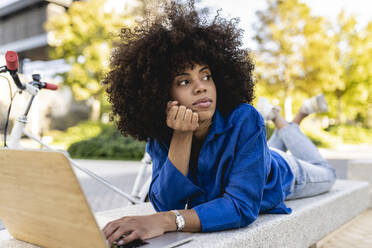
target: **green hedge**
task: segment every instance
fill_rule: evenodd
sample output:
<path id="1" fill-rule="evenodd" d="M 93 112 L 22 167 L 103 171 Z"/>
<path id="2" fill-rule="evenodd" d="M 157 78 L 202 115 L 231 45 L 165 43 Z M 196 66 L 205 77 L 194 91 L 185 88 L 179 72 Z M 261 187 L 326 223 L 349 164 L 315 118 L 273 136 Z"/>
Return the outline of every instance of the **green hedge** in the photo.
<path id="1" fill-rule="evenodd" d="M 100 124 L 101 128 L 101 132 L 97 136 L 71 144 L 68 148 L 68 151 L 73 158 L 105 159 L 116 159 L 135 160 L 139 160 L 144 156 L 146 142 L 140 142 L 135 140 L 131 137 L 123 137 L 117 129 L 112 125 L 108 125 Z"/>

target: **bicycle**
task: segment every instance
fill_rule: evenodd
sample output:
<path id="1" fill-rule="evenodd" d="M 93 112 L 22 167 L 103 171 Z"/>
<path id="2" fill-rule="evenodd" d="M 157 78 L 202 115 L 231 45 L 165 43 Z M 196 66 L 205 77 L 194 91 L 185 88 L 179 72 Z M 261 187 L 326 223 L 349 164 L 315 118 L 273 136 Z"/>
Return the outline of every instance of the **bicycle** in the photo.
<path id="1" fill-rule="evenodd" d="M 148 192 L 152 177 L 146 178 L 147 169 L 152 165 L 151 157 L 145 152 L 144 156 L 141 161 L 141 166 L 137 175 L 135 181 L 131 194 L 127 194 L 101 177 L 89 170 L 79 165 L 76 161 L 72 160 L 67 151 L 63 151 L 57 150 L 48 145 L 32 134 L 25 129 L 28 120 L 27 116 L 31 108 L 34 99 L 41 89 L 57 90 L 59 86 L 50 83 L 42 82 L 40 74 L 33 74 L 31 82 L 24 84 L 20 81 L 17 73 L 18 69 L 18 56 L 16 52 L 8 50 L 5 56 L 6 62 L 6 66 L 0 67 L 0 73 L 9 72 L 18 89 L 18 93 L 21 93 L 25 91 L 30 94 L 30 98 L 23 114 L 17 118 L 14 126 L 11 131 L 8 143 L 6 142 L 7 132 L 7 123 L 4 132 L 4 143 L 5 149 L 24 149 L 20 143 L 22 135 L 24 135 L 35 141 L 48 150 L 53 151 L 63 152 L 73 166 L 117 193 L 128 200 L 130 205 L 144 203 L 148 198 Z M 11 93 L 11 101 L 8 112 L 7 121 L 8 124 L 11 106 L 13 98 Z M 8 82 L 10 87 L 9 79 Z"/>

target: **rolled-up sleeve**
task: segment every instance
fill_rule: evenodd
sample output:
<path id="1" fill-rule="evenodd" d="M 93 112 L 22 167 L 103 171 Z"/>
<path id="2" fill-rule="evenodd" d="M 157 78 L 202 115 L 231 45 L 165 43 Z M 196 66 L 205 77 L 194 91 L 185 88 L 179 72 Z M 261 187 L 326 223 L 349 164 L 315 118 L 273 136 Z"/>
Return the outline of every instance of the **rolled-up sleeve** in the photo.
<path id="1" fill-rule="evenodd" d="M 184 209 L 188 198 L 204 193 L 202 189 L 196 185 L 187 177 L 182 174 L 169 159 L 167 152 L 157 141 L 149 140 L 146 146 L 146 152 L 151 156 L 153 165 L 152 178 L 149 191 L 149 198 L 156 211 L 165 211 L 175 209 Z"/>
<path id="2" fill-rule="evenodd" d="M 202 226 L 202 232 L 216 231 L 247 226 L 256 220 L 258 216 L 263 195 L 264 186 L 267 179 L 266 174 L 267 169 L 271 161 L 269 150 L 266 143 L 266 131 L 264 125 L 259 125 L 253 134 L 249 136 L 242 134 L 242 139 L 244 140 L 238 148 L 235 154 L 235 158 L 228 179 L 228 181 L 222 196 L 215 199 L 199 205 L 194 208 L 198 215 Z"/>

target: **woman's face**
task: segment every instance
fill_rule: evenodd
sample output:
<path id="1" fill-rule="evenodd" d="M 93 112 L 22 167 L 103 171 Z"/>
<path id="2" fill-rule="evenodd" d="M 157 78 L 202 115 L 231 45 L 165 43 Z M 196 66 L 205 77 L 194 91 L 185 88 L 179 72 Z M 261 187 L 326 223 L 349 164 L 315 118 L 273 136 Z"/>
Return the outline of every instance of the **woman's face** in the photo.
<path id="1" fill-rule="evenodd" d="M 216 89 L 215 84 L 212 78 L 211 72 L 208 66 L 204 65 L 194 64 L 192 68 L 187 68 L 184 72 L 180 73 L 175 76 L 171 86 L 170 95 L 173 101 L 178 101 L 180 105 L 183 105 L 195 112 L 199 113 L 199 122 L 212 119 L 216 108 L 216 100 L 217 102 Z"/>

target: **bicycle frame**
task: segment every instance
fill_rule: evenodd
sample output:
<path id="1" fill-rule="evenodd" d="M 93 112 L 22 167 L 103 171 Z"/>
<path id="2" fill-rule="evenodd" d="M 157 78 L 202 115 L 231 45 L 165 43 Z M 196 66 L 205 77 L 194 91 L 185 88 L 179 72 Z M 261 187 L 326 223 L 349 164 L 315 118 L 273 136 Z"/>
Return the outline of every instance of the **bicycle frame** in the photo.
<path id="1" fill-rule="evenodd" d="M 129 205 L 135 204 L 139 204 L 145 202 L 146 197 L 148 193 L 151 180 L 151 176 L 147 180 L 145 184 L 141 188 L 141 186 L 146 178 L 146 174 L 148 167 L 152 165 L 150 156 L 146 153 L 141 161 L 142 165 L 137 175 L 133 189 L 130 195 L 124 192 L 115 186 L 109 183 L 108 181 L 89 170 L 81 166 L 76 162 L 70 158 L 68 152 L 63 152 L 69 160 L 71 165 L 85 173 L 91 177 L 117 193 L 124 197 L 129 201 Z M 12 130 L 9 138 L 8 145 L 9 149 L 24 149 L 20 143 L 21 138 L 23 134 L 30 138 L 49 150 L 54 151 L 58 151 L 43 142 L 38 138 L 30 133 L 25 129 L 27 122 L 27 116 L 29 112 L 34 99 L 39 91 L 35 86 L 36 89 L 28 88 L 32 91 L 26 90 L 32 95 L 28 103 L 24 114 L 18 117 Z"/>

